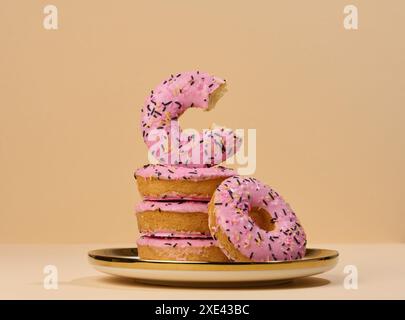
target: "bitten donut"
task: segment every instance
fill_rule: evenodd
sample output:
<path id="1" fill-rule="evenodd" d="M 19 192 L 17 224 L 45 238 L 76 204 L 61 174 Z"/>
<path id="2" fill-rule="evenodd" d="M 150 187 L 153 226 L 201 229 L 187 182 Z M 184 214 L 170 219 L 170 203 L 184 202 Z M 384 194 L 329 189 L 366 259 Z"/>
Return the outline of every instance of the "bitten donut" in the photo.
<path id="1" fill-rule="evenodd" d="M 137 205 L 135 209 L 137 218 L 139 232 L 144 235 L 164 237 L 211 237 L 210 231 L 208 227 L 208 204 L 205 202 L 183 201 L 178 202 L 144 201 Z"/>
<path id="2" fill-rule="evenodd" d="M 211 238 L 194 238 L 190 239 L 178 238 L 166 238 L 142 236 L 137 242 L 138 252 L 140 258 L 146 260 L 167 260 L 190 261 L 221 262 L 225 262 L 229 261 L 228 259 L 217 245 L 215 240 Z"/>
<path id="3" fill-rule="evenodd" d="M 278 193 L 268 186 L 253 178 L 234 176 L 222 182 L 211 199 L 209 206 L 209 226 L 212 234 L 225 254 L 233 261 L 259 262 L 277 260 L 292 260 L 304 257 L 306 248 L 306 235 L 294 212 Z"/>
<path id="4" fill-rule="evenodd" d="M 141 124 L 142 136 L 152 155 L 161 164 L 179 165 L 197 167 L 213 166 L 222 162 L 236 153 L 240 146 L 242 140 L 230 129 L 224 128 L 208 129 L 198 134 L 187 134 L 179 127 L 178 118 L 189 108 L 200 108 L 204 110 L 209 110 L 213 108 L 218 100 L 225 93 L 225 81 L 217 77 L 212 76 L 203 72 L 196 71 L 181 73 L 166 79 L 154 89 L 146 100 L 141 110 Z"/>
<path id="5" fill-rule="evenodd" d="M 204 168 L 194 168 L 174 166 L 168 166 L 157 164 L 154 165 L 150 164 L 139 169 L 135 172 L 135 176 L 140 194 L 147 200 L 186 200 L 209 201 L 215 190 L 221 182 L 227 178 L 236 174 L 235 170 L 220 166 Z"/>

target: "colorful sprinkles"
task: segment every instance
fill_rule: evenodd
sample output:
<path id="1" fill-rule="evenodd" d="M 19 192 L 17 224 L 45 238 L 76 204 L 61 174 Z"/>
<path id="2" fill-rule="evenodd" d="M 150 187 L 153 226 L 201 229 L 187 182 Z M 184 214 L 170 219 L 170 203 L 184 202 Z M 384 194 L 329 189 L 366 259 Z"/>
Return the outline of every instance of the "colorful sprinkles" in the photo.
<path id="1" fill-rule="evenodd" d="M 238 255 L 232 255 L 231 250 L 227 251 L 225 248 L 230 245 L 234 246 L 240 254 L 248 260 L 255 261 L 290 260 L 299 259 L 305 255 L 306 245 L 306 235 L 295 214 L 290 207 L 279 194 L 270 187 L 253 178 L 249 178 L 238 176 L 233 176 L 223 181 L 216 191 L 212 199 L 214 214 L 210 214 L 209 223 L 212 236 L 215 237 L 218 232 L 223 232 L 228 240 L 228 243 L 220 243 L 221 247 L 230 259 L 238 261 Z M 262 209 L 270 215 L 271 222 L 275 223 L 275 228 L 270 231 L 261 229 L 249 215 L 249 211 L 253 208 Z"/>
<path id="2" fill-rule="evenodd" d="M 197 237 L 188 239 L 186 238 L 162 237 L 159 237 L 143 235 L 137 241 L 138 246 L 143 246 L 166 247 L 176 248 L 199 247 L 206 247 L 217 246 L 216 241 L 212 238 L 199 238 Z"/>
<path id="3" fill-rule="evenodd" d="M 237 152 L 241 144 L 241 139 L 231 129 L 221 128 L 206 130 L 199 136 L 204 138 L 194 142 L 194 136 L 184 135 L 178 123 L 178 118 L 189 108 L 195 107 L 207 110 L 210 106 L 210 95 L 225 85 L 225 81 L 203 72 L 195 71 L 181 73 L 166 79 L 153 90 L 146 100 L 141 110 L 141 126 L 142 136 L 152 155 L 162 164 L 179 165 L 197 167 L 213 166 L 222 162 Z M 156 133 L 156 129 L 161 130 L 164 134 L 162 138 L 150 137 L 151 132 Z M 220 151 L 211 153 L 214 145 L 218 145 Z M 193 155 L 199 155 L 196 159 Z"/>
<path id="4" fill-rule="evenodd" d="M 190 168 L 179 166 L 173 166 L 158 164 L 148 164 L 138 169 L 134 174 L 135 178 L 139 177 L 148 178 L 146 179 L 152 178 L 160 180 L 189 180 L 196 181 L 207 180 L 217 178 L 224 178 L 232 176 L 236 174 L 235 170 L 221 166 L 210 167 L 206 168 L 196 168 L 190 171 Z"/>

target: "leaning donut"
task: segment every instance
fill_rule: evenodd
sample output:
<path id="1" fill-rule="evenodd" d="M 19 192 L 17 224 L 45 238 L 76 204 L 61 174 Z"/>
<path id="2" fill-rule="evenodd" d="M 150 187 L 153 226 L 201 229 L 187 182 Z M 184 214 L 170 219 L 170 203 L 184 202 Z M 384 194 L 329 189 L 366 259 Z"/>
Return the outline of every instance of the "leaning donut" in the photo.
<path id="1" fill-rule="evenodd" d="M 292 260 L 304 257 L 306 248 L 306 235 L 294 212 L 278 193 L 268 186 L 253 178 L 234 176 L 223 181 L 217 189 L 212 198 L 209 205 L 209 227 L 212 235 L 217 241 L 224 253 L 233 261 L 258 262 L 281 260 Z"/>
<path id="2" fill-rule="evenodd" d="M 186 72 L 171 76 L 156 87 L 150 94 L 141 110 L 141 127 L 143 138 L 148 147 L 151 154 L 160 164 L 180 165 L 198 167 L 212 166 L 221 163 L 236 153 L 240 146 L 241 140 L 232 130 L 225 128 L 218 128 L 201 132 L 197 134 L 187 134 L 183 132 L 178 123 L 178 118 L 189 108 L 200 108 L 204 110 L 209 110 L 213 108 L 220 97 L 225 93 L 226 81 L 203 72 L 196 71 L 194 72 Z"/>

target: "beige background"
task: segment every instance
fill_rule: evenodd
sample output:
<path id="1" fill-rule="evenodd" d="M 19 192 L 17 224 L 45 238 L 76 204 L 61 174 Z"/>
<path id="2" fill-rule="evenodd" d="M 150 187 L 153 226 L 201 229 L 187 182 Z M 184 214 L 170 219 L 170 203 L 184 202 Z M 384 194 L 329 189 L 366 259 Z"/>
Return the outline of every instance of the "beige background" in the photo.
<path id="1" fill-rule="evenodd" d="M 183 118 L 183 127 L 207 127 L 213 122 L 236 128 L 257 128 L 257 177 L 273 186 L 288 199 L 300 217 L 312 242 L 405 242 L 404 168 L 405 156 L 405 40 L 405 1 L 237 1 L 233 0 L 209 1 L 90 1 L 56 0 L 50 1 L 0 0 L 0 242 L 133 242 L 137 237 L 133 206 L 139 199 L 132 176 L 135 169 L 147 162 L 147 152 L 138 128 L 140 108 L 146 94 L 162 79 L 171 73 L 195 69 L 204 70 L 228 79 L 229 91 L 212 112 L 190 111 Z M 42 28 L 43 6 L 50 2 L 59 8 L 59 31 L 47 31 Z M 359 31 L 346 31 L 343 27 L 343 7 L 350 2 L 359 6 Z"/>

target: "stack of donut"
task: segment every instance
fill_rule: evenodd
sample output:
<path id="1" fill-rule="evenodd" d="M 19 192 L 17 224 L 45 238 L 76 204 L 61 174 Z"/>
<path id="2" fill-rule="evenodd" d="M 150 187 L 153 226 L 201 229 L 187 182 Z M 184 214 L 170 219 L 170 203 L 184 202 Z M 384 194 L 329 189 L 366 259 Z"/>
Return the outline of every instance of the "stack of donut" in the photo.
<path id="1" fill-rule="evenodd" d="M 137 242 L 139 258 L 149 260 L 174 260 L 216 262 L 243 261 L 247 262 L 300 259 L 305 255 L 306 235 L 295 214 L 291 208 L 277 192 L 254 178 L 238 176 L 235 170 L 221 166 L 221 162 L 234 155 L 241 145 L 241 140 L 232 130 L 225 128 L 212 129 L 196 134 L 187 135 L 181 129 L 177 120 L 188 108 L 195 107 L 210 110 L 225 91 L 226 81 L 199 71 L 171 75 L 153 90 L 142 108 L 141 125 L 142 135 L 151 155 L 157 160 L 158 164 L 148 164 L 136 170 L 135 176 L 143 201 L 136 206 L 136 213 L 140 235 Z"/>

